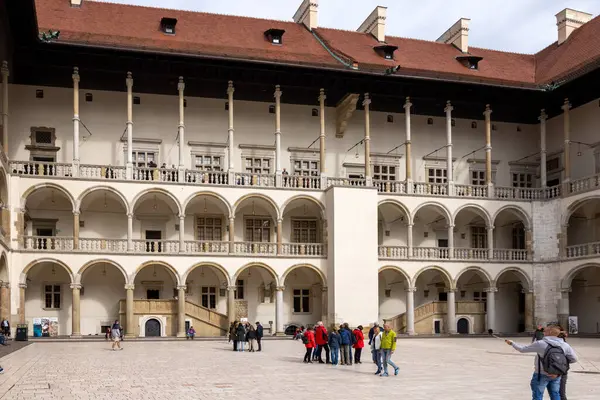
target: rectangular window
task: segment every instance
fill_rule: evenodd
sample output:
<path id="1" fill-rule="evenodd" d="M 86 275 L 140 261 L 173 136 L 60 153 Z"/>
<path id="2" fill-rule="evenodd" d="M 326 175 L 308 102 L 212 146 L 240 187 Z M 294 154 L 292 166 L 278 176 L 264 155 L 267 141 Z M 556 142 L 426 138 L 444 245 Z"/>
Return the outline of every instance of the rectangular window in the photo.
<path id="1" fill-rule="evenodd" d="M 533 186 L 534 177 L 533 173 L 519 173 L 513 172 L 512 175 L 512 187 L 523 188 L 532 188 Z"/>
<path id="2" fill-rule="evenodd" d="M 482 249 L 487 248 L 487 231 L 486 227 L 482 227 L 472 226 L 471 229 L 471 248 Z"/>
<path id="3" fill-rule="evenodd" d="M 516 224 L 518 225 L 513 226 L 512 231 L 512 248 L 515 249 L 519 249 L 524 250 L 525 248 L 525 232 L 524 225 L 521 223 Z"/>
<path id="4" fill-rule="evenodd" d="M 239 279 L 239 280 L 236 281 L 236 288 L 234 294 L 234 298 L 237 300 L 243 300 L 244 298 L 244 280 Z"/>
<path id="5" fill-rule="evenodd" d="M 485 170 L 471 170 L 471 184 L 477 186 L 484 186 L 486 183 Z"/>
<path id="6" fill-rule="evenodd" d="M 271 174 L 271 168 L 272 162 L 271 158 L 255 157 L 246 157 L 244 165 L 245 167 L 245 172 L 259 174 Z"/>
<path id="7" fill-rule="evenodd" d="M 292 160 L 293 166 L 293 174 L 303 176 L 319 176 L 320 172 L 319 161 L 301 160 Z"/>
<path id="8" fill-rule="evenodd" d="M 303 219 L 301 220 L 292 220 L 292 243 L 317 243 L 317 220 L 309 220 Z"/>
<path id="9" fill-rule="evenodd" d="M 481 292 L 474 292 L 473 295 L 473 300 L 476 301 L 481 301 Z"/>
<path id="10" fill-rule="evenodd" d="M 222 219 L 219 217 L 196 217 L 196 236 L 198 241 L 222 241 L 223 239 Z"/>
<path id="11" fill-rule="evenodd" d="M 374 172 L 373 178 L 374 180 L 389 181 L 397 181 L 397 170 L 396 166 L 385 165 L 381 165 L 375 164 L 373 167 L 373 174 Z"/>
<path id="12" fill-rule="evenodd" d="M 271 241 L 271 220 L 268 218 L 257 218 L 254 217 L 250 218 L 246 218 L 245 223 L 245 242 L 263 242 L 267 243 Z"/>
<path id="13" fill-rule="evenodd" d="M 594 153 L 595 167 L 595 174 L 600 174 L 600 151 L 598 150 L 597 149 Z"/>
<path id="14" fill-rule="evenodd" d="M 211 172 L 216 171 L 222 171 L 222 162 L 223 158 L 222 156 L 208 155 L 195 155 L 194 164 L 196 170 Z"/>
<path id="15" fill-rule="evenodd" d="M 559 169 L 560 169 L 560 157 L 556 157 L 548 160 L 547 159 L 546 166 L 547 173 L 550 173 Z"/>
<path id="16" fill-rule="evenodd" d="M 45 286 L 45 309 L 61 309 L 61 285 L 54 285 L 50 284 Z"/>
<path id="17" fill-rule="evenodd" d="M 427 178 L 429 183 L 438 183 L 440 184 L 447 183 L 447 169 L 445 168 L 436 168 L 431 167 L 427 168 Z"/>
<path id="18" fill-rule="evenodd" d="M 310 289 L 293 289 L 293 313 L 310 313 Z"/>
<path id="19" fill-rule="evenodd" d="M 201 289 L 201 303 L 202 307 L 203 307 L 211 309 L 216 309 L 216 287 L 209 287 L 203 286 Z"/>
<path id="20" fill-rule="evenodd" d="M 132 155 L 133 162 L 134 166 L 141 167 L 141 168 L 148 167 L 157 167 L 158 153 L 153 151 L 133 150 Z"/>

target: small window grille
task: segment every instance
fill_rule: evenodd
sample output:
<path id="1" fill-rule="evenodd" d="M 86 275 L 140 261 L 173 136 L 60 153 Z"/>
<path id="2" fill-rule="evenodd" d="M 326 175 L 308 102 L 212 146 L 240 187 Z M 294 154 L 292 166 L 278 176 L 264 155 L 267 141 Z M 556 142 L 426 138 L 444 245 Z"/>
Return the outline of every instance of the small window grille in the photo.
<path id="1" fill-rule="evenodd" d="M 40 89 L 36 90 L 36 98 L 41 99 L 45 98 L 44 97 L 44 91 Z"/>
<path id="2" fill-rule="evenodd" d="M 393 115 L 387 115 L 387 121 L 388 123 L 392 123 L 394 122 L 394 118 Z"/>
<path id="3" fill-rule="evenodd" d="M 134 96 L 133 99 L 133 104 L 138 105 L 142 104 L 141 103 L 141 98 L 138 96 Z"/>
<path id="4" fill-rule="evenodd" d="M 427 120 L 427 124 L 429 125 L 433 125 L 433 118 L 428 118 Z"/>
<path id="5" fill-rule="evenodd" d="M 85 101 L 88 102 L 92 102 L 93 100 L 93 94 L 89 93 L 86 93 L 85 96 Z"/>
<path id="6" fill-rule="evenodd" d="M 319 115 L 319 110 L 315 108 L 313 108 L 312 111 L 312 116 L 314 117 L 318 117 Z"/>
<path id="7" fill-rule="evenodd" d="M 275 107 L 274 105 L 270 105 L 269 108 L 269 113 L 274 114 L 275 112 Z"/>

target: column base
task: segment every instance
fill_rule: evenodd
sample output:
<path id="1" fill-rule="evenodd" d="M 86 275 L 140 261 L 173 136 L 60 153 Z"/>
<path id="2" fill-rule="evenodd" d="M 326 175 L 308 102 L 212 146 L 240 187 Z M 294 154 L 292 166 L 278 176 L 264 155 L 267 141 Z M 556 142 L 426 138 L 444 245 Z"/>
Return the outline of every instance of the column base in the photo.
<path id="1" fill-rule="evenodd" d="M 176 335 L 177 338 L 184 338 L 186 337 L 186 333 L 184 332 L 178 332 Z"/>
<path id="2" fill-rule="evenodd" d="M 286 337 L 287 335 L 283 332 L 276 332 L 274 336 L 279 337 Z"/>
<path id="3" fill-rule="evenodd" d="M 74 334 L 70 335 L 70 338 L 73 339 L 81 339 L 83 336 L 79 333 Z"/>
<path id="4" fill-rule="evenodd" d="M 136 335 L 132 333 L 128 333 L 124 335 L 124 338 L 129 339 L 136 338 Z"/>
<path id="5" fill-rule="evenodd" d="M 128 180 L 132 180 L 133 178 L 133 164 L 126 163 L 126 179 Z"/>

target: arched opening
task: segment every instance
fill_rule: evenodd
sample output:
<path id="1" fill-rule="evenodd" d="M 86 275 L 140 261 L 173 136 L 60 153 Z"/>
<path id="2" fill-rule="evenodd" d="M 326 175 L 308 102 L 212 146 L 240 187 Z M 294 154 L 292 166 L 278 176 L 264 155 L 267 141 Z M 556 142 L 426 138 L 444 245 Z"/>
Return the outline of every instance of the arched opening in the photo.
<path id="1" fill-rule="evenodd" d="M 235 237 L 234 250 L 236 254 L 261 255 L 272 255 L 277 253 L 277 228 L 279 213 L 276 205 L 270 198 L 259 195 L 250 195 L 239 202 L 235 207 L 234 239 Z"/>
<path id="2" fill-rule="evenodd" d="M 80 230 L 79 249 L 86 251 L 113 252 L 127 252 L 127 231 L 128 227 L 127 216 L 127 205 L 122 195 L 114 190 L 103 188 L 99 188 L 85 193 L 80 202 Z"/>
<path id="3" fill-rule="evenodd" d="M 276 289 L 278 281 L 274 271 L 268 266 L 261 264 L 250 264 L 245 266 L 237 273 L 234 281 L 235 289 L 234 295 L 235 301 L 235 321 L 246 317 L 250 322 L 260 321 L 266 329 L 271 325 L 275 328 L 275 315 Z"/>
<path id="4" fill-rule="evenodd" d="M 568 220 L 567 235 L 567 243 L 566 256 L 569 258 L 596 256 L 600 256 L 600 198 L 595 197 L 579 203 L 573 207 L 572 211 Z"/>
<path id="5" fill-rule="evenodd" d="M 406 259 L 408 254 L 408 233 L 409 215 L 405 208 L 399 204 L 390 202 L 382 203 L 378 206 L 378 234 L 379 258 L 396 259 Z"/>
<path id="6" fill-rule="evenodd" d="M 297 266 L 290 271 L 284 276 L 283 311 L 283 320 L 284 330 L 291 323 L 294 325 L 300 324 L 305 326 L 326 318 L 326 308 L 323 303 L 327 301 L 327 293 L 322 290 L 326 286 L 321 274 L 317 273 L 313 268 L 306 266 Z"/>
<path id="7" fill-rule="evenodd" d="M 390 321 L 394 330 L 398 333 L 406 333 L 407 294 L 406 290 L 410 287 L 410 283 L 409 279 L 405 273 L 399 269 L 394 267 L 381 269 L 378 276 L 379 286 L 379 316 L 378 321 Z"/>
<path id="8" fill-rule="evenodd" d="M 154 318 L 151 318 L 145 321 L 145 337 L 160 337 L 161 335 L 161 324 L 159 320 Z"/>
<path id="9" fill-rule="evenodd" d="M 228 204 L 220 197 L 211 193 L 199 193 L 189 200 L 185 206 L 185 236 L 194 240 L 185 240 L 186 252 L 207 253 L 221 253 L 225 254 L 229 252 L 229 219 L 230 209 Z"/>
<path id="10" fill-rule="evenodd" d="M 569 325 L 576 325 L 578 333 L 591 333 L 595 334 L 600 333 L 600 300 L 600 269 L 600 265 L 590 265 L 579 270 L 572 276 L 571 285 L 571 290 L 569 294 L 569 307 L 568 309 Z M 568 328 L 573 332 L 570 327 Z"/>
<path id="11" fill-rule="evenodd" d="M 457 332 L 460 334 L 468 334 L 470 333 L 469 326 L 469 320 L 465 318 L 459 318 L 457 322 Z"/>
<path id="12" fill-rule="evenodd" d="M 103 335 L 115 320 L 125 321 L 125 314 L 119 315 L 120 309 L 125 310 L 125 289 L 126 279 L 122 270 L 111 262 L 103 260 L 98 260 L 87 264 L 81 274 L 80 281 L 82 286 L 80 292 L 80 327 L 82 336 L 91 335 Z"/>
<path id="13" fill-rule="evenodd" d="M 488 289 L 491 285 L 489 276 L 477 268 L 471 268 L 461 273 L 456 282 L 456 286 L 457 292 L 456 296 L 457 304 L 457 313 L 464 315 L 469 315 L 473 322 L 472 333 L 484 333 L 486 330 L 486 316 L 489 313 L 493 314 L 488 308 Z M 465 332 L 470 334 L 470 331 Z"/>
<path id="14" fill-rule="evenodd" d="M 72 291 L 70 287 L 72 280 L 72 273 L 67 267 L 60 263 L 49 260 L 39 262 L 24 271 L 24 279 L 27 286 L 25 293 L 25 319 L 29 327 L 30 335 L 49 337 L 71 334 L 72 324 Z"/>
<path id="15" fill-rule="evenodd" d="M 420 334 L 437 334 L 449 332 L 449 327 L 454 326 L 455 321 L 447 321 L 447 311 L 448 293 L 452 287 L 452 284 L 448 273 L 440 267 L 431 267 L 421 271 L 417 276 L 415 282 L 416 292 L 414 293 L 415 333 Z"/>
<path id="16" fill-rule="evenodd" d="M 145 193 L 135 201 L 133 212 L 134 216 L 133 225 L 133 243 L 134 251 L 140 253 L 177 253 L 179 250 L 179 237 L 178 233 L 179 225 L 179 208 L 176 199 L 164 192 L 160 191 L 150 191 Z"/>
<path id="17" fill-rule="evenodd" d="M 210 263 L 203 264 L 201 263 L 194 267 L 185 277 L 186 293 L 186 301 L 191 302 L 204 308 L 225 315 L 227 314 L 227 291 L 228 281 L 227 277 L 221 269 Z"/>
<path id="18" fill-rule="evenodd" d="M 490 226 L 490 218 L 486 211 L 476 206 L 465 206 L 458 211 L 454 218 L 454 258 L 466 260 L 484 260 L 488 259 L 489 255 L 488 227 Z"/>
<path id="19" fill-rule="evenodd" d="M 508 260 L 523 261 L 528 259 L 531 246 L 531 241 L 528 221 L 523 211 L 514 207 L 506 207 L 496 214 L 494 221 L 494 247 L 493 256 L 495 260 Z"/>
<path id="20" fill-rule="evenodd" d="M 413 252 L 414 258 L 423 259 L 445 259 L 449 258 L 449 251 L 448 249 L 451 244 L 451 237 L 453 233 L 451 226 L 451 218 L 447 210 L 438 204 L 427 204 L 417 210 L 413 217 L 413 226 L 412 230 L 413 242 Z"/>
<path id="21" fill-rule="evenodd" d="M 314 199 L 304 198 L 297 198 L 287 203 L 283 210 L 282 221 L 282 254 L 287 255 L 310 256 L 323 256 L 324 252 L 323 239 L 324 231 L 321 206 Z"/>
<path id="22" fill-rule="evenodd" d="M 73 249 L 74 217 L 73 213 L 74 207 L 72 199 L 60 188 L 52 186 L 44 186 L 35 189 L 25 197 L 24 206 L 25 210 L 23 232 L 24 232 L 23 245 L 27 250 L 50 251 L 68 251 Z"/>
<path id="23" fill-rule="evenodd" d="M 4 237 L 8 237 L 10 230 L 10 212 L 8 204 L 8 192 L 6 175 L 4 170 L 0 169 L 0 205 L 1 219 L 2 217 L 0 228 L 1 229 L 0 234 Z"/>
<path id="24" fill-rule="evenodd" d="M 533 330 L 533 295 L 530 290 L 529 283 L 524 272 L 516 269 L 510 269 L 501 273 L 496 280 L 496 284 L 498 291 L 496 305 L 496 330 L 505 333 L 518 333 Z"/>

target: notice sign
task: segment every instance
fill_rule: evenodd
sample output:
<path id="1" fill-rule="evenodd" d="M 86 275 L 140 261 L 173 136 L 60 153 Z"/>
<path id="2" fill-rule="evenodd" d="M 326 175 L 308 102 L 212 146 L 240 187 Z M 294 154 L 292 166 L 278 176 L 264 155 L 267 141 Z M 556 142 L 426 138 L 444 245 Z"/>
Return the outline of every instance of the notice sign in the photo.
<path id="1" fill-rule="evenodd" d="M 568 333 L 571 334 L 578 334 L 578 317 L 576 316 L 569 316 L 568 319 Z"/>

